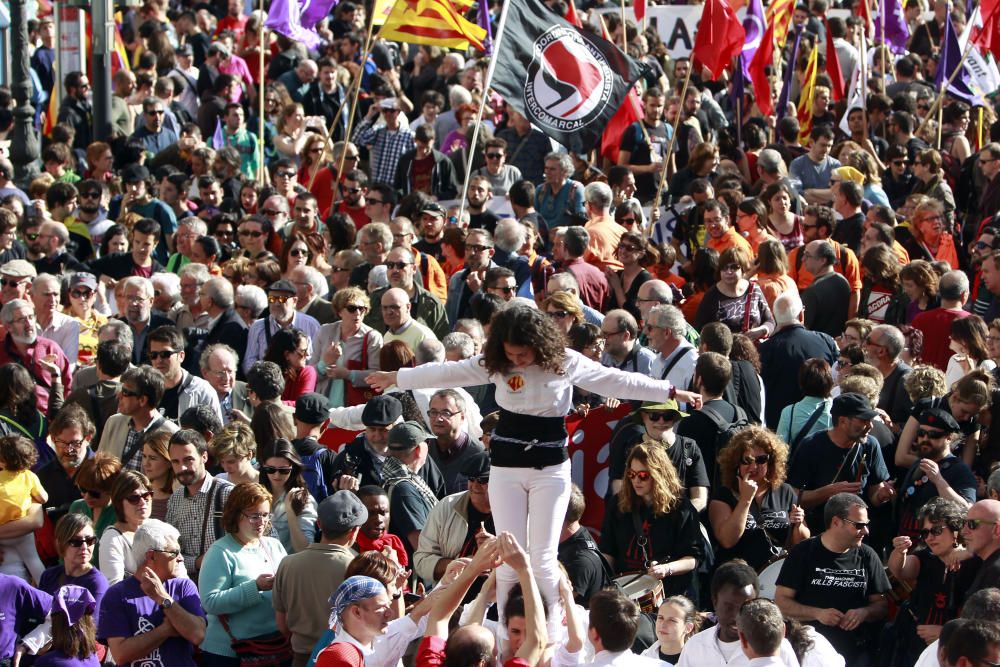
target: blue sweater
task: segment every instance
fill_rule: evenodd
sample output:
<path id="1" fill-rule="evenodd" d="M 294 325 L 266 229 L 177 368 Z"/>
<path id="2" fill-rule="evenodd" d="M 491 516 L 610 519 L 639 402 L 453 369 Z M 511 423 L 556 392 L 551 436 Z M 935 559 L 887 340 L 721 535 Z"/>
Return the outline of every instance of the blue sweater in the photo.
<path id="1" fill-rule="evenodd" d="M 271 599 L 272 591 L 258 591 L 255 579 L 262 574 L 275 574 L 280 560 L 287 554 L 278 539 L 262 536 L 260 546 L 250 547 L 241 544 L 229 533 L 214 543 L 205 555 L 199 577 L 199 591 L 208 620 L 205 638 L 201 646 L 202 651 L 235 658 L 230 639 L 218 618 L 220 614 L 226 615 L 231 632 L 239 640 L 278 632 Z"/>

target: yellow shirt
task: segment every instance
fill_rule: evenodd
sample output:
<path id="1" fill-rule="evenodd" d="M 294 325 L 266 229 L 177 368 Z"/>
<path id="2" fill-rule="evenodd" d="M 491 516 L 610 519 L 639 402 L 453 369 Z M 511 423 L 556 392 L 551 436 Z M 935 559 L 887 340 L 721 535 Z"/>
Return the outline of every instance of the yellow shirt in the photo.
<path id="1" fill-rule="evenodd" d="M 93 365 L 96 361 L 96 351 L 98 344 L 98 332 L 99 328 L 108 322 L 108 318 L 93 310 L 91 317 L 86 320 L 75 318 L 80 324 L 79 349 L 77 363 L 81 366 Z M 71 311 L 66 313 L 72 315 Z"/>
<path id="2" fill-rule="evenodd" d="M 42 497 L 42 486 L 37 476 L 29 470 L 14 472 L 3 470 L 0 474 L 0 524 L 5 524 L 24 517 L 33 502 Z"/>

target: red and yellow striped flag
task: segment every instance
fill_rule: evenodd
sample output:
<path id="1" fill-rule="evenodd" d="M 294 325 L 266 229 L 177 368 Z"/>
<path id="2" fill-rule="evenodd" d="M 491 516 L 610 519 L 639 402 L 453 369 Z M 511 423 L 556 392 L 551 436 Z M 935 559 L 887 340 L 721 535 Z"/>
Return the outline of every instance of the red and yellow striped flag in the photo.
<path id="1" fill-rule="evenodd" d="M 808 145 L 813 127 L 813 100 L 815 91 L 818 65 L 818 45 L 815 45 L 811 51 L 803 78 L 803 82 L 796 113 L 800 125 L 799 140 L 800 145 Z"/>
<path id="2" fill-rule="evenodd" d="M 459 0 L 453 3 L 446 0 L 397 0 L 379 33 L 382 38 L 410 43 L 441 46 L 447 48 L 466 49 L 471 45 L 481 51 L 485 50 L 483 40 L 486 36 L 485 30 L 461 16 L 455 5 L 463 6 L 467 3 Z"/>
<path id="3" fill-rule="evenodd" d="M 116 22 L 114 30 L 114 49 L 111 55 L 112 76 L 122 69 L 131 70 L 126 47 L 117 23 Z"/>
<path id="4" fill-rule="evenodd" d="M 774 0 L 766 9 L 765 16 L 767 23 L 774 25 L 774 35 L 779 49 L 783 48 L 786 42 L 795 6 L 795 0 Z"/>

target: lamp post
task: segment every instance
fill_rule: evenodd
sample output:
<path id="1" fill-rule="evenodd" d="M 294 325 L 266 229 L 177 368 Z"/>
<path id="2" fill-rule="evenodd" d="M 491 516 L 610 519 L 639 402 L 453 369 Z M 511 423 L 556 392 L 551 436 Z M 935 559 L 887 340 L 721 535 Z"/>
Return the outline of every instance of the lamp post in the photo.
<path id="1" fill-rule="evenodd" d="M 94 138 L 99 141 L 110 141 L 112 134 L 111 110 L 112 100 L 112 75 L 111 54 L 114 49 L 115 38 L 114 9 L 113 0 L 96 0 L 92 6 L 93 62 L 93 72 L 91 77 L 93 88 L 93 104 Z"/>
<path id="2" fill-rule="evenodd" d="M 15 182 L 25 187 L 40 171 L 38 162 L 40 154 L 39 137 L 34 122 L 35 110 L 31 102 L 32 84 L 29 72 L 30 64 L 26 7 L 26 0 L 10 0 L 11 28 L 12 91 L 16 104 L 14 111 L 14 123 L 10 153 L 10 157 L 15 169 Z"/>

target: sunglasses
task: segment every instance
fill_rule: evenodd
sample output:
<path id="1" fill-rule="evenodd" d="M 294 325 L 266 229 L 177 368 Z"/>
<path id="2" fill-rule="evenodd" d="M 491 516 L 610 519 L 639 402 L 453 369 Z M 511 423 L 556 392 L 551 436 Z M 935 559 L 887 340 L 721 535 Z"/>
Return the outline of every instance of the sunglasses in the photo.
<path id="1" fill-rule="evenodd" d="M 368 308 L 362 305 L 356 304 L 349 304 L 344 307 L 347 311 L 353 314 L 359 313 L 366 313 L 368 310 Z"/>
<path id="2" fill-rule="evenodd" d="M 640 481 L 648 481 L 651 477 L 651 473 L 648 471 L 638 471 L 628 470 L 626 473 L 626 477 L 630 480 L 637 479 Z"/>
<path id="3" fill-rule="evenodd" d="M 483 252 L 489 249 L 492 249 L 492 246 L 487 246 L 475 244 L 466 244 L 466 250 L 471 251 L 475 253 Z"/>
<path id="4" fill-rule="evenodd" d="M 384 202 L 381 200 L 374 199 L 370 198 L 366 198 L 366 203 L 369 205 L 382 205 Z"/>
<path id="5" fill-rule="evenodd" d="M 281 467 L 269 466 L 266 465 L 261 467 L 261 472 L 265 474 L 273 474 L 288 475 L 292 472 L 293 468 L 290 466 L 285 467 Z"/>
<path id="6" fill-rule="evenodd" d="M 307 249 L 294 249 L 289 252 L 289 255 L 293 257 L 309 257 L 310 253 Z"/>
<path id="7" fill-rule="evenodd" d="M 870 522 L 858 522 L 845 517 L 843 520 L 853 525 L 856 530 L 860 531 L 868 529 L 870 526 Z"/>
<path id="8" fill-rule="evenodd" d="M 295 176 L 295 172 L 293 171 L 279 171 L 274 173 L 276 174 L 274 175 L 281 177 L 287 178 L 291 178 Z"/>
<path id="9" fill-rule="evenodd" d="M 242 237 L 246 237 L 259 238 L 263 236 L 265 232 L 259 231 L 239 230 L 238 234 Z"/>
<path id="10" fill-rule="evenodd" d="M 83 192 L 79 193 L 79 199 L 96 199 L 100 197 L 101 193 L 96 191 L 92 192 Z"/>
<path id="11" fill-rule="evenodd" d="M 67 544 L 75 548 L 80 548 L 86 545 L 90 547 L 94 546 L 98 539 L 94 536 L 88 536 L 81 538 L 74 538 L 67 541 Z"/>
<path id="12" fill-rule="evenodd" d="M 27 240 L 32 241 L 37 240 L 41 234 L 36 232 L 37 233 L 25 233 L 24 235 Z"/>
<path id="13" fill-rule="evenodd" d="M 637 223 L 635 218 L 623 218 L 618 221 L 620 225 L 627 226 L 631 226 Z"/>
<path id="14" fill-rule="evenodd" d="M 410 263 L 401 261 L 396 262 L 388 261 L 384 263 L 388 270 L 389 269 L 403 270 L 407 267 L 411 265 Z"/>
<path id="15" fill-rule="evenodd" d="M 944 526 L 936 526 L 929 529 L 922 529 L 918 531 L 918 533 L 921 539 L 926 540 L 928 536 L 940 536 L 944 532 L 945 528 Z"/>
<path id="16" fill-rule="evenodd" d="M 562 310 L 558 310 L 556 311 L 551 311 L 546 313 L 551 317 L 558 319 L 563 319 L 572 315 L 568 311 Z"/>
<path id="17" fill-rule="evenodd" d="M 990 521 L 978 519 L 965 519 L 965 526 L 971 530 L 975 530 L 984 525 L 997 525 L 997 522 Z"/>
<path id="18" fill-rule="evenodd" d="M 125 500 L 130 504 L 134 506 L 138 506 L 143 502 L 149 502 L 153 495 L 151 491 L 147 491 L 143 493 L 137 493 L 126 497 Z"/>
<path id="19" fill-rule="evenodd" d="M 99 490 L 90 490 L 81 488 L 80 490 L 82 495 L 85 495 L 95 499 L 102 497 L 104 492 Z"/>
<path id="20" fill-rule="evenodd" d="M 91 290 L 73 290 L 69 293 L 71 297 L 85 299 L 89 297 L 95 293 Z"/>
<path id="21" fill-rule="evenodd" d="M 480 476 L 467 478 L 469 482 L 474 482 L 478 484 L 484 485 L 488 484 L 490 479 L 489 475 L 484 475 Z"/>
<path id="22" fill-rule="evenodd" d="M 488 289 L 498 290 L 501 291 L 505 294 L 512 294 L 516 291 L 516 287 L 508 286 L 496 286 Z"/>
<path id="23" fill-rule="evenodd" d="M 16 288 L 22 285 L 27 283 L 29 281 L 17 280 L 2 280 L 0 282 L 3 286 L 11 288 Z"/>
<path id="24" fill-rule="evenodd" d="M 281 296 L 277 295 L 269 295 L 268 298 L 268 302 L 272 304 L 277 303 L 282 303 L 282 304 L 286 303 L 289 299 L 294 298 L 290 295 Z"/>
<path id="25" fill-rule="evenodd" d="M 148 353 L 150 360 L 158 360 L 156 359 L 164 360 L 168 359 L 179 352 L 175 350 L 163 350 L 156 352 L 151 351 Z"/>
<path id="26" fill-rule="evenodd" d="M 356 161 L 360 159 L 360 156 L 355 154 L 349 154 L 344 157 L 345 161 L 349 160 L 352 161 Z"/>
<path id="27" fill-rule="evenodd" d="M 931 439 L 938 439 L 949 435 L 945 432 L 941 431 L 932 431 L 924 429 L 918 429 L 916 436 L 918 439 L 924 437 Z"/>
<path id="28" fill-rule="evenodd" d="M 675 415 L 664 412 L 650 412 L 648 411 L 644 414 L 653 422 L 661 422 L 659 421 L 669 422 L 674 421 Z"/>
<path id="29" fill-rule="evenodd" d="M 181 552 L 179 549 L 152 549 L 152 551 L 159 553 L 165 554 L 169 559 L 174 560 L 180 556 Z"/>
<path id="30" fill-rule="evenodd" d="M 642 250 L 640 247 L 628 245 L 619 245 L 619 251 L 629 252 L 630 253 L 634 252 L 638 252 Z"/>
<path id="31" fill-rule="evenodd" d="M 353 194 L 357 194 L 363 191 L 361 188 L 348 188 L 344 186 L 340 186 L 342 191 L 345 192 Z"/>
<path id="32" fill-rule="evenodd" d="M 142 395 L 139 392 L 125 388 L 124 386 L 119 388 L 119 393 L 124 396 L 129 397 L 138 397 Z"/>
<path id="33" fill-rule="evenodd" d="M 741 465 L 766 465 L 770 460 L 770 455 L 766 454 L 753 457 L 753 456 L 742 457 L 740 461 Z"/>
<path id="34" fill-rule="evenodd" d="M 504 157 L 505 156 L 501 153 L 489 153 L 485 155 L 489 159 L 500 159 Z"/>

